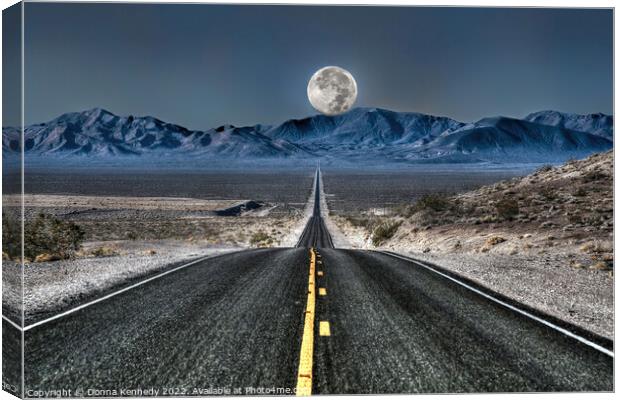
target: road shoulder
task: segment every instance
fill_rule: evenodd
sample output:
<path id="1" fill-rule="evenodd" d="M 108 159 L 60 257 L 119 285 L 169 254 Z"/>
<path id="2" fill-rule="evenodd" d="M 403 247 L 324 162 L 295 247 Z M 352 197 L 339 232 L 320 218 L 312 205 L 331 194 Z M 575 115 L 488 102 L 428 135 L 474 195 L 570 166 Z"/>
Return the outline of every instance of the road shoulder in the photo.
<path id="1" fill-rule="evenodd" d="M 26 264 L 23 271 L 24 285 L 24 296 L 23 300 L 25 320 L 26 325 L 54 315 L 136 283 L 200 258 L 224 254 L 240 250 L 236 248 L 205 248 L 174 241 L 156 243 L 149 243 L 148 250 L 143 250 L 141 246 L 136 245 L 134 249 L 109 257 L 97 257 L 69 260 Z M 20 303 L 10 300 L 14 297 L 5 296 L 2 315 L 16 322 L 21 319 Z M 21 276 L 21 267 L 15 263 L 3 262 L 5 270 L 3 277 L 15 275 L 6 272 L 10 270 Z"/>

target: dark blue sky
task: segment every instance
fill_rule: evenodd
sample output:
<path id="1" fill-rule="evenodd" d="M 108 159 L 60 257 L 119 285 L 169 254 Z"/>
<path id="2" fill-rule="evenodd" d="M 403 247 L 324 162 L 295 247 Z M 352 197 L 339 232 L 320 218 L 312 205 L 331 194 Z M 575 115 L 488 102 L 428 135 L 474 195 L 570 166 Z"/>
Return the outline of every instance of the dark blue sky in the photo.
<path id="1" fill-rule="evenodd" d="M 535 110 L 548 109 L 580 113 L 600 112 L 612 113 L 612 10 L 358 7 L 249 6 L 105 4 L 25 4 L 26 123 L 43 122 L 65 112 L 101 107 L 122 115 L 151 115 L 195 129 L 204 129 L 227 123 L 238 125 L 272 123 L 315 114 L 306 97 L 306 82 L 315 70 L 328 64 L 347 68 L 355 77 L 359 88 L 358 106 L 380 107 L 401 111 L 419 111 L 467 121 L 500 114 L 520 117 Z"/>

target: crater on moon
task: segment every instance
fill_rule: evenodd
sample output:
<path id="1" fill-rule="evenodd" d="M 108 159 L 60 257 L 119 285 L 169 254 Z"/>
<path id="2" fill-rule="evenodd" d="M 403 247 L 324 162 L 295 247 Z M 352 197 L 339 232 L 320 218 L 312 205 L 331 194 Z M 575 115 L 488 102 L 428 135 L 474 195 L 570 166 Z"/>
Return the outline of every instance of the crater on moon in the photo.
<path id="1" fill-rule="evenodd" d="M 327 115 L 337 115 L 348 111 L 353 105 L 357 97 L 357 85 L 355 80 L 351 74 L 345 69 L 335 66 L 328 66 L 322 68 L 315 72 L 308 83 L 307 92 L 308 98 L 313 107 L 318 111 Z"/>

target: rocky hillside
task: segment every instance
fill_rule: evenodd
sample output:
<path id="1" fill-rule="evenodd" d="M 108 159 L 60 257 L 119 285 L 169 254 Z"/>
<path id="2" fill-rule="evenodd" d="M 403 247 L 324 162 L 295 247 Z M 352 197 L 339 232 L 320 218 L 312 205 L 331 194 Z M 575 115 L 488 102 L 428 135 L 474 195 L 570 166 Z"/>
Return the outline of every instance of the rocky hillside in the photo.
<path id="1" fill-rule="evenodd" d="M 389 249 L 440 266 L 521 303 L 609 338 L 614 336 L 613 255 L 613 153 L 609 151 L 557 167 L 543 167 L 531 175 L 502 182 L 463 194 L 426 196 L 413 204 L 394 209 L 389 216 L 360 215 L 356 217 L 330 216 L 347 238 L 351 247 Z"/>
<path id="2" fill-rule="evenodd" d="M 473 191 L 455 195 L 432 195 L 423 197 L 414 204 L 394 209 L 390 217 L 363 216 L 358 218 L 339 219 L 346 229 L 364 237 L 368 246 L 384 246 L 421 252 L 466 253 L 530 254 L 557 253 L 567 256 L 567 266 L 600 270 L 611 270 L 613 266 L 613 153 L 609 151 L 594 155 L 584 160 L 572 161 L 558 167 L 544 166 L 531 175 L 502 182 Z"/>

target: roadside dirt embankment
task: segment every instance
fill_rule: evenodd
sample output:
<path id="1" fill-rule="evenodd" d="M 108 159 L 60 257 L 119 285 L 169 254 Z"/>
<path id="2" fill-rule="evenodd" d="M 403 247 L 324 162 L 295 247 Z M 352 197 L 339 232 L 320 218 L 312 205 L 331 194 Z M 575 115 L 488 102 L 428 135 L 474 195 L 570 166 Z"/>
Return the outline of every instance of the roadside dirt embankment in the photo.
<path id="1" fill-rule="evenodd" d="M 394 209 L 382 216 L 363 213 L 357 216 L 332 216 L 332 221 L 342 230 L 352 248 L 388 249 L 436 263 L 528 305 L 608 337 L 613 337 L 613 152 L 609 151 L 581 160 L 575 160 L 558 167 L 544 166 L 531 175 L 501 182 L 457 195 L 426 195 L 415 203 Z"/>

